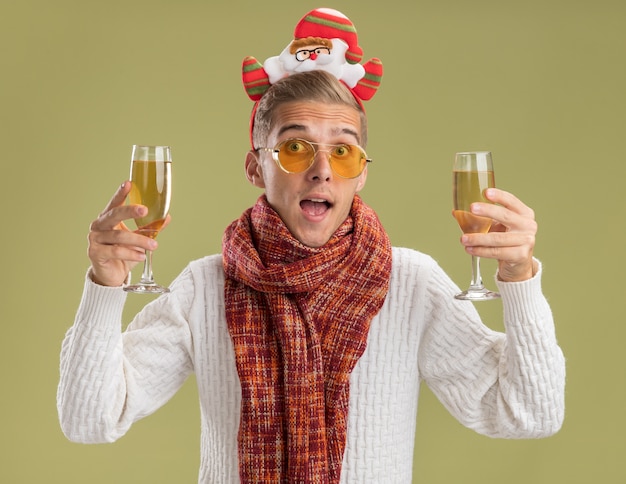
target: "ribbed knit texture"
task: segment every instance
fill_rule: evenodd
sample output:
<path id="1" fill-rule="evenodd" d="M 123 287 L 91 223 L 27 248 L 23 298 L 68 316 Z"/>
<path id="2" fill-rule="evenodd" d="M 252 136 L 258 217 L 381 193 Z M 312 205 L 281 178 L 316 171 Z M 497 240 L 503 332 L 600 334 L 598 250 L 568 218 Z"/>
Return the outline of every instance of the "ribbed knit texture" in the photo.
<path id="1" fill-rule="evenodd" d="M 419 386 L 424 380 L 445 406 L 464 425 L 491 437 L 534 438 L 549 436 L 561 428 L 564 412 L 565 361 L 556 341 L 550 309 L 540 290 L 541 269 L 534 279 L 520 283 L 498 283 L 505 309 L 506 336 L 483 327 L 471 303 L 452 298 L 457 288 L 431 258 L 412 250 L 394 248 L 390 291 L 380 313 L 372 320 L 366 349 L 351 375 L 347 443 L 340 482 L 354 484 L 411 484 L 414 439 Z M 134 421 L 155 411 L 175 393 L 192 371 L 196 372 L 202 420 L 200 483 L 238 484 L 237 441 L 241 396 L 232 346 L 224 318 L 222 256 L 216 255 L 192 263 L 171 286 L 172 292 L 148 305 L 122 336 L 120 332 L 124 292 L 118 288 L 102 288 L 87 280 L 81 304 L 73 327 L 68 331 L 62 349 L 58 404 L 61 426 L 68 439 L 79 442 L 111 442 L 123 435 Z"/>

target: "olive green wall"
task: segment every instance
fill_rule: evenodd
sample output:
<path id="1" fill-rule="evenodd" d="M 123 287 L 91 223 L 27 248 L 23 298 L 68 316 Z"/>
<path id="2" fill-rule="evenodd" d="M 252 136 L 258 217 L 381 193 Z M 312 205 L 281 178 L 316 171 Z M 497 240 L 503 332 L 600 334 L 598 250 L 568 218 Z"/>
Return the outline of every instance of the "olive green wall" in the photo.
<path id="1" fill-rule="evenodd" d="M 133 0 L 3 0 L 0 9 L 0 108 L 4 221 L 1 240 L 1 320 L 0 481 L 8 483 L 177 483 L 197 481 L 199 424 L 197 397 L 192 381 L 163 409 L 141 422 L 116 444 L 90 446 L 68 443 L 59 430 L 55 405 L 60 343 L 79 301 L 86 266 L 86 233 L 91 222 L 127 174 L 132 143 L 172 144 L 174 160 L 173 224 L 160 236 L 161 247 L 155 256 L 155 273 L 161 281 L 171 281 L 190 259 L 218 251 L 223 227 L 259 196 L 243 177 L 250 103 L 241 86 L 240 64 L 246 54 L 262 60 L 278 53 L 290 40 L 296 21 L 311 8 L 330 5 L 346 13 L 356 24 L 366 57 L 381 57 L 386 70 L 380 91 L 367 105 L 370 122 L 369 154 L 375 159 L 363 197 L 379 211 L 395 245 L 409 246 L 433 255 L 459 284 L 466 285 L 470 261 L 458 244 L 459 231 L 451 215 L 450 168 L 456 150 L 492 149 L 498 185 L 517 194 L 536 210 L 540 227 L 536 252 L 545 264 L 544 287 L 556 316 L 558 337 L 568 359 L 567 416 L 562 431 L 550 439 L 528 441 L 491 440 L 465 429 L 450 417 L 426 388 L 421 397 L 414 467 L 421 483 L 602 483 L 625 482 L 626 380 L 623 345 L 626 334 L 624 315 L 624 129 L 626 125 L 626 4 L 621 0 L 414 0 L 306 2 L 285 1 Z M 479 309 L 490 325 L 499 329 L 500 302 L 481 303 Z M 145 296 L 130 296 L 127 317 L 147 301 Z M 486 264 L 489 284 L 494 265 Z"/>

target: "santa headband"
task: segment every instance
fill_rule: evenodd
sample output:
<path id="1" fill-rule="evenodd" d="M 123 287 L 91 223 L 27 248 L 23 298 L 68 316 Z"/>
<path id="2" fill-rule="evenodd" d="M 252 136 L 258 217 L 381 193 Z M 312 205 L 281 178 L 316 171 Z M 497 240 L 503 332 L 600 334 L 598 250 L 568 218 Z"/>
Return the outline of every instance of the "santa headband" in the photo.
<path id="1" fill-rule="evenodd" d="M 294 38 L 278 56 L 269 57 L 263 65 L 250 55 L 243 60 L 242 77 L 245 91 L 255 103 L 250 120 L 250 137 L 253 149 L 252 133 L 254 118 L 259 100 L 272 84 L 283 78 L 295 73 L 313 70 L 323 70 L 332 74 L 349 88 L 361 106 L 363 101 L 371 99 L 380 85 L 383 69 L 381 61 L 377 58 L 372 58 L 362 65 L 363 50 L 359 47 L 356 29 L 350 20 L 339 11 L 327 8 L 318 8 L 308 13 L 299 21 L 294 30 Z"/>

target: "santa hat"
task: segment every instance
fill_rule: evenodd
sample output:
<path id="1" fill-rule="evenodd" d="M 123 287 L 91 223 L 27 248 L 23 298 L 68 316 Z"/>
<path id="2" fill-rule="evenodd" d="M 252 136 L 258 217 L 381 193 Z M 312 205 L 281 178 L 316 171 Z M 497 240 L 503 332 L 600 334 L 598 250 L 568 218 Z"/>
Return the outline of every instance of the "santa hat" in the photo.
<path id="1" fill-rule="evenodd" d="M 343 14 L 337 10 L 326 8 L 318 8 L 308 13 L 299 21 L 294 30 L 294 39 L 300 39 L 310 37 L 318 37 L 328 39 L 338 38 L 346 42 L 348 49 L 345 55 L 348 63 L 355 64 L 360 62 L 363 56 L 363 51 L 358 45 L 357 33 L 354 24 Z"/>

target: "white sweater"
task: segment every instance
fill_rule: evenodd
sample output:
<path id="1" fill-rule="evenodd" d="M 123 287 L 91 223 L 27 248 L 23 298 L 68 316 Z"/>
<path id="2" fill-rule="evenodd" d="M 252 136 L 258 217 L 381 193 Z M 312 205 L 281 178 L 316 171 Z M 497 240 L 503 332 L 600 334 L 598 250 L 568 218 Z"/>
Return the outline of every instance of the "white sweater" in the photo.
<path id="1" fill-rule="evenodd" d="M 445 406 L 463 425 L 489 436 L 508 438 L 534 438 L 548 436 L 560 429 L 564 414 L 565 361 L 556 341 L 551 311 L 541 291 L 541 271 L 530 281 L 497 284 L 503 298 L 505 335 L 483 326 L 471 302 L 457 301 L 452 296 L 458 289 L 431 258 L 414 250 L 394 248 L 390 291 L 379 314 L 372 321 L 366 350 L 351 375 L 348 433 L 341 483 L 410 484 L 419 387 L 424 380 Z M 122 334 L 121 319 L 126 295 L 121 288 L 100 287 L 87 279 L 74 325 L 69 330 L 62 345 L 58 405 L 61 427 L 69 440 L 86 443 L 111 442 L 122 436 L 135 421 L 154 412 L 173 396 L 193 371 L 196 375 L 201 406 L 201 464 L 198 482 L 219 484 L 238 483 L 237 433 L 240 416 L 241 393 L 232 346 L 225 319 L 223 291 L 224 277 L 220 254 L 192 262 L 171 285 L 172 291 L 147 305 Z"/>

